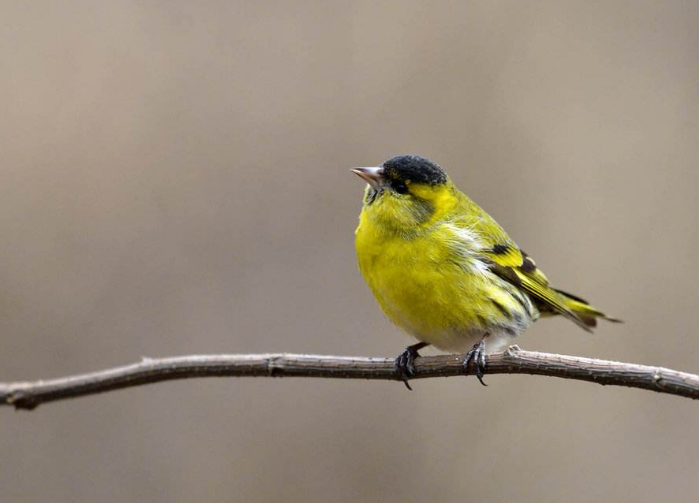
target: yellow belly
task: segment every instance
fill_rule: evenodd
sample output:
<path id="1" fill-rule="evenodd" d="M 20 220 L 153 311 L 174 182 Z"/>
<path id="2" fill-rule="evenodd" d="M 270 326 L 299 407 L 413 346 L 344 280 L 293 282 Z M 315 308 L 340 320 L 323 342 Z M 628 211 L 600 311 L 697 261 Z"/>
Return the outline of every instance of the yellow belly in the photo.
<path id="1" fill-rule="evenodd" d="M 461 350 L 477 341 L 487 333 L 500 338 L 515 337 L 535 319 L 535 309 L 526 295 L 519 292 L 515 287 L 488 271 L 482 262 L 456 255 L 443 233 L 433 231 L 411 238 L 382 234 L 369 225 L 361 225 L 357 230 L 356 245 L 360 270 L 386 316 L 399 327 L 420 340 L 445 350 Z"/>

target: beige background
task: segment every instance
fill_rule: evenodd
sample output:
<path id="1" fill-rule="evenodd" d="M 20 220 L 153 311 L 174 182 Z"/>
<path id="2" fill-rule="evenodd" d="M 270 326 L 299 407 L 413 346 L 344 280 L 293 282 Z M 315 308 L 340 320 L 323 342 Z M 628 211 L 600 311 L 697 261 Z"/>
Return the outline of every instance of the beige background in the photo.
<path id="1" fill-rule="evenodd" d="M 0 1 L 0 381 L 47 378 L 132 362 L 145 355 L 285 351 L 384 356 L 396 356 L 408 341 L 380 313 L 357 270 L 352 243 L 363 185 L 347 168 L 377 163 L 398 153 L 416 152 L 440 162 L 463 190 L 491 212 L 560 287 L 589 298 L 627 324 L 603 326 L 591 337 L 564 320 L 542 320 L 521 341 L 525 348 L 655 364 L 699 372 L 696 336 L 699 158 L 699 3 L 695 1 L 405 2 L 198 2 L 24 2 Z M 207 380 L 169 383 L 48 405 L 32 413 L 0 409 L 0 492 L 2 501 L 427 501 L 688 501 L 697 495 L 698 403 L 642 391 L 526 376 L 490 376 L 487 390 L 472 379 L 421 380 L 410 394 L 399 383 L 304 380 Z"/>

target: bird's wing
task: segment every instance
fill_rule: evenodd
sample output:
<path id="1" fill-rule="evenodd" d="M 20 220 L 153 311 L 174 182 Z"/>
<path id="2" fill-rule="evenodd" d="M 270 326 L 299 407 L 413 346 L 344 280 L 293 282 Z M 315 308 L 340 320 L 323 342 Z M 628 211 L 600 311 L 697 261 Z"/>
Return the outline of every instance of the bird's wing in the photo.
<path id="1" fill-rule="evenodd" d="M 488 242 L 488 236 L 483 236 L 485 243 L 481 252 L 491 271 L 511 283 L 520 288 L 536 300 L 542 310 L 548 309 L 569 319 L 587 331 L 591 331 L 587 323 L 567 305 L 565 298 L 550 286 L 547 277 L 537 267 L 534 261 L 514 243 L 508 238 L 503 242 Z"/>
<path id="2" fill-rule="evenodd" d="M 469 200 L 465 204 L 472 205 L 466 213 L 468 221 L 457 219 L 453 222 L 456 226 L 469 228 L 476 232 L 479 239 L 480 249 L 478 253 L 492 272 L 529 294 L 543 312 L 551 312 L 563 315 L 587 331 L 592 331 L 586 321 L 573 311 L 566 301 L 565 297 L 549 286 L 549 281 L 543 272 L 538 269 L 534 260 L 520 249 L 495 220 Z"/>

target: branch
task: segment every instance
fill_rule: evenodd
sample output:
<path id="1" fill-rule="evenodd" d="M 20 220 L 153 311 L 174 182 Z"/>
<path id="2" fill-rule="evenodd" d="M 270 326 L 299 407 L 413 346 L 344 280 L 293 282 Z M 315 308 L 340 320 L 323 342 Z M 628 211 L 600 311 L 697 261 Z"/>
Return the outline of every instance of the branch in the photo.
<path id="1" fill-rule="evenodd" d="M 257 355 L 201 355 L 154 359 L 144 358 L 141 362 L 97 372 L 50 380 L 31 382 L 0 383 L 0 405 L 10 405 L 18 409 L 33 409 L 42 403 L 88 395 L 162 381 L 200 377 L 312 377 L 349 379 L 400 380 L 392 359 L 285 354 L 261 354 Z M 664 368 L 570 356 L 527 351 L 513 346 L 503 353 L 486 355 L 487 374 L 521 374 L 540 375 L 594 382 L 599 384 L 625 386 L 699 399 L 699 376 Z M 419 357 L 415 362 L 416 370 L 415 379 L 464 375 L 462 364 L 463 355 Z"/>

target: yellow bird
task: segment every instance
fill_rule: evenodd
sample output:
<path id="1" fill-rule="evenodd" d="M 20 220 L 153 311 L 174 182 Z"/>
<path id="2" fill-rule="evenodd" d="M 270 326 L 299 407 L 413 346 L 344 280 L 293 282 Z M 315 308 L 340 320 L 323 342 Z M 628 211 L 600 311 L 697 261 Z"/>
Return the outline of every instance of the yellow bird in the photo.
<path id="1" fill-rule="evenodd" d="M 407 387 L 419 350 L 429 345 L 448 351 L 462 351 L 470 347 L 463 363 L 466 372 L 471 359 L 481 384 L 485 366 L 485 353 L 502 351 L 541 316 L 562 315 L 589 332 L 598 318 L 619 321 L 608 317 L 580 298 L 551 287 L 547 278 L 531 258 L 518 247 L 497 222 L 475 203 L 456 188 L 442 168 L 428 159 L 413 155 L 401 155 L 388 160 L 378 167 L 360 167 L 351 170 L 367 182 L 359 224 L 356 230 L 356 248 L 360 270 L 386 316 L 400 328 L 421 342 L 408 347 L 396 360 L 396 367 Z"/>

